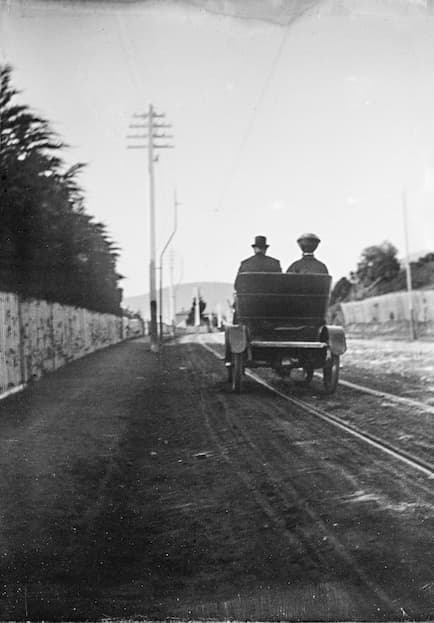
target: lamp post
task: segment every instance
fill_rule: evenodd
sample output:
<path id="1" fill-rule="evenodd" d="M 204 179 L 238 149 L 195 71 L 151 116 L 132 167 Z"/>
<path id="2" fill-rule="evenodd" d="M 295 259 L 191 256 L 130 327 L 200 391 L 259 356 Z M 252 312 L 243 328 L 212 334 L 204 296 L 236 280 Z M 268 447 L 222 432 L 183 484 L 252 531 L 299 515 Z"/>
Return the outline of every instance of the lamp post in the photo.
<path id="1" fill-rule="evenodd" d="M 160 262 L 159 269 L 160 267 L 159 299 L 159 328 L 160 344 L 162 343 L 163 335 L 163 258 L 164 254 L 173 238 L 177 230 L 177 208 L 179 204 L 177 200 L 176 191 L 175 189 L 174 196 L 174 224 L 173 229 L 160 255 Z"/>

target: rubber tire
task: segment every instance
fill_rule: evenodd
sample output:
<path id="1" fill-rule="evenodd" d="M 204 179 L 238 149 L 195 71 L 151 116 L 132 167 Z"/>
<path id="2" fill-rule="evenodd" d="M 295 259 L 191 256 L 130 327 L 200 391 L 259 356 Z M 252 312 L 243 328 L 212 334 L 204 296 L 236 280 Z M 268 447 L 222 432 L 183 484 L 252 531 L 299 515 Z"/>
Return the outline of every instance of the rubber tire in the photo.
<path id="1" fill-rule="evenodd" d="M 243 371 L 243 353 L 232 353 L 232 379 L 231 383 L 233 392 L 238 394 L 241 392 Z"/>
<path id="2" fill-rule="evenodd" d="M 323 368 L 323 381 L 325 390 L 327 394 L 331 394 L 335 392 L 338 384 L 339 378 L 339 355 L 332 355 L 331 358 Z"/>
<path id="3" fill-rule="evenodd" d="M 302 379 L 296 379 L 295 378 L 294 383 L 299 386 L 309 386 L 313 378 L 314 371 L 313 367 L 306 367 L 308 366 L 304 367 L 303 368 L 305 375 L 306 376 Z M 283 376 L 280 378 L 284 378 Z"/>
<path id="4" fill-rule="evenodd" d="M 304 381 L 305 384 L 308 385 L 310 384 L 313 378 L 314 372 L 314 368 L 310 366 L 308 366 L 304 368 L 306 376 L 305 380 Z"/>
<path id="5" fill-rule="evenodd" d="M 233 377 L 233 365 L 232 362 L 230 366 L 226 366 L 227 370 L 227 379 L 229 383 L 232 383 Z"/>

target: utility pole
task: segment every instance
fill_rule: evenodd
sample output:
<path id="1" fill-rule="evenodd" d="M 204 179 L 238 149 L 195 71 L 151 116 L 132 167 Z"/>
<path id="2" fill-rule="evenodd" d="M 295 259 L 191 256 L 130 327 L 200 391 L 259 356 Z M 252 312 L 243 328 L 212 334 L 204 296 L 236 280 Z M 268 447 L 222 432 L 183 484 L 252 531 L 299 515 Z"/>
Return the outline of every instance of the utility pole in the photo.
<path id="1" fill-rule="evenodd" d="M 159 309 L 160 341 L 162 344 L 163 334 L 163 257 L 166 250 L 174 236 L 177 230 L 177 210 L 179 203 L 177 200 L 176 191 L 175 189 L 174 196 L 174 224 L 172 232 L 169 237 L 160 255 L 160 262 L 159 266 L 160 270 L 159 297 Z"/>
<path id="2" fill-rule="evenodd" d="M 129 145 L 128 148 L 147 149 L 148 153 L 149 190 L 150 238 L 150 252 L 149 273 L 150 295 L 150 331 L 151 351 L 158 352 L 159 348 L 157 319 L 156 271 L 156 229 L 155 206 L 154 177 L 154 163 L 158 160 L 158 156 L 155 156 L 155 152 L 160 149 L 172 148 L 175 146 L 165 143 L 162 144 L 157 141 L 164 139 L 172 139 L 174 136 L 164 134 L 164 129 L 172 126 L 158 121 L 166 116 L 164 113 L 160 114 L 156 113 L 151 103 L 147 113 L 137 113 L 133 116 L 142 120 L 141 123 L 128 125 L 131 128 L 147 130 L 146 134 L 128 136 L 129 139 L 147 139 L 147 144 L 137 144 Z M 163 128 L 163 133 L 158 132 Z"/>
<path id="3" fill-rule="evenodd" d="M 176 327 L 176 297 L 173 280 L 174 266 L 174 257 L 173 248 L 171 248 L 170 253 L 170 295 L 169 299 L 170 301 L 169 310 L 169 314 L 170 320 L 172 327 L 172 333 L 175 337 Z"/>
<path id="4" fill-rule="evenodd" d="M 195 295 L 194 320 L 194 326 L 199 328 L 200 324 L 200 292 L 199 287 L 196 287 L 194 291 L 195 292 L 194 297 Z"/>
<path id="5" fill-rule="evenodd" d="M 176 323 L 176 319 L 177 297 L 177 293 L 178 289 L 181 284 L 183 277 L 184 266 L 183 263 L 183 259 L 181 256 L 180 261 L 181 266 L 180 271 L 179 278 L 177 283 L 173 288 L 173 303 L 174 325 L 174 329 L 175 331 Z M 171 262 L 172 277 L 173 279 L 173 253 L 172 255 L 172 264 Z"/>
<path id="6" fill-rule="evenodd" d="M 405 189 L 402 194 L 403 216 L 405 247 L 405 252 L 406 258 L 405 262 L 406 266 L 406 279 L 408 296 L 409 314 L 410 340 L 416 340 L 416 335 L 414 319 L 413 299 L 412 288 L 412 280 L 409 253 L 408 231 L 407 212 L 407 197 Z"/>

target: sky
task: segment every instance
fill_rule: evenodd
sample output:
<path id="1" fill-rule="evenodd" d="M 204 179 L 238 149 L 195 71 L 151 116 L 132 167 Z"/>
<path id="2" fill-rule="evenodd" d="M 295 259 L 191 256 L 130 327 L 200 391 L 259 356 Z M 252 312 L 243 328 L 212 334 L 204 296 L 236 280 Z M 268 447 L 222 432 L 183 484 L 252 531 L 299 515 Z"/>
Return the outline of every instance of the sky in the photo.
<path id="1" fill-rule="evenodd" d="M 335 281 L 355 269 L 363 248 L 387 240 L 398 248 L 399 257 L 405 255 L 403 196 L 406 192 L 409 253 L 434 251 L 434 16 L 431 0 L 209 0 L 186 2 L 179 0 L 105 2 L 53 0 L 0 0 L 0 62 L 12 64 L 14 86 L 21 90 L 20 100 L 45 117 L 70 147 L 63 155 L 68 163 L 84 162 L 88 165 L 81 177 L 88 212 L 104 223 L 121 250 L 119 270 L 125 277 L 122 283 L 126 297 L 149 291 L 150 229 L 147 151 L 126 148 L 137 139 L 127 139 L 136 113 L 145 113 L 151 103 L 171 126 L 173 149 L 161 150 L 155 168 L 157 260 L 174 226 L 174 192 L 179 200 L 176 235 L 164 258 L 164 275 L 167 282 L 171 256 L 175 282 L 232 281 L 241 260 L 249 256 L 255 235 L 267 235 L 270 255 L 279 258 L 284 269 L 301 254 L 295 240 L 304 232 L 315 232 L 322 241 L 315 255 L 327 264 Z"/>

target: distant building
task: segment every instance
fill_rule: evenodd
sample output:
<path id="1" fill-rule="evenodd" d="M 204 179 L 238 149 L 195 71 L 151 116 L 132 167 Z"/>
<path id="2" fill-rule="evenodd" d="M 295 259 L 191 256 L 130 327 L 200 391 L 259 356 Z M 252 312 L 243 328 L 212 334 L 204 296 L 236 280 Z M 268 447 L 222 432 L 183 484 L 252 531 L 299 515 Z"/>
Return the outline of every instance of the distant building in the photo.
<path id="1" fill-rule="evenodd" d="M 184 309 L 175 313 L 175 323 L 176 327 L 183 328 L 184 328 L 188 325 L 186 323 L 188 315 L 189 315 L 189 311 Z"/>

